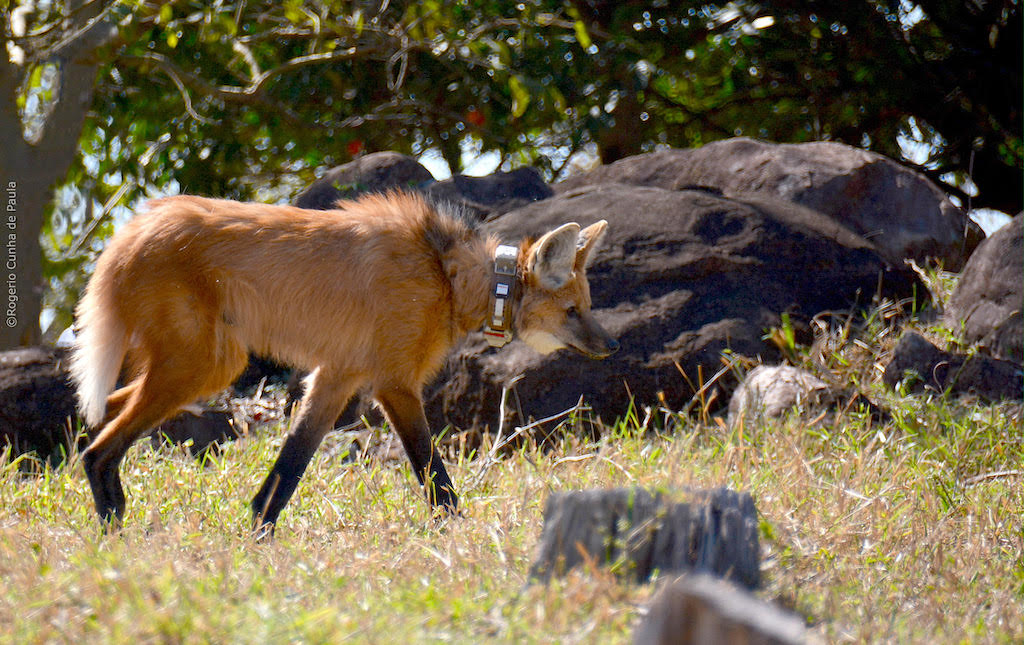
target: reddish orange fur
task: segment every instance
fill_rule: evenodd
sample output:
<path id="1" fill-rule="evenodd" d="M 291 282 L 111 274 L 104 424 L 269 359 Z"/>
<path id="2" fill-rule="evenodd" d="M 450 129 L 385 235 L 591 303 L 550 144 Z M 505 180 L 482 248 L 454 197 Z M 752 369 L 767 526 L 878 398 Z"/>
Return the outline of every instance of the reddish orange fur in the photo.
<path id="1" fill-rule="evenodd" d="M 454 342 L 482 325 L 486 316 L 496 239 L 481 236 L 413 194 L 396 193 L 340 202 L 336 210 L 320 211 L 183 196 L 158 199 L 114 237 L 100 259 L 77 311 L 82 330 L 71 364 L 87 421 L 103 427 L 86 451 L 85 460 L 99 511 L 107 520 L 121 515 L 124 503 L 116 467 L 130 443 L 186 405 L 226 388 L 244 368 L 249 351 L 312 371 L 296 441 L 302 448 L 284 450 L 275 469 L 302 476 L 298 456 L 314 448 L 354 391 L 368 386 L 396 427 L 416 467 L 440 476 L 444 470 L 432 452 L 419 397 L 425 382 L 435 374 Z M 567 304 L 590 310 L 583 260 L 579 260 L 572 280 L 554 293 L 531 284 L 531 246 L 522 255 L 524 295 L 515 319 L 519 328 L 563 326 Z M 100 400 L 112 385 L 120 367 L 129 383 Z M 278 483 L 269 480 L 257 500 L 266 507 Z"/>

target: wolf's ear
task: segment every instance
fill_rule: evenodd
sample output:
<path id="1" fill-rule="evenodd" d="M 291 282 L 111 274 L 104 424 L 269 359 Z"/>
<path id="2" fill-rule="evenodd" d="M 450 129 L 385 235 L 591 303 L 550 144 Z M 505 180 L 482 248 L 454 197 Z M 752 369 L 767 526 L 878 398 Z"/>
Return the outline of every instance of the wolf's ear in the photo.
<path id="1" fill-rule="evenodd" d="M 577 243 L 580 231 L 579 225 L 575 223 L 567 223 L 545 234 L 531 247 L 528 266 L 530 271 L 537 279 L 543 287 L 549 290 L 557 290 L 566 284 L 569 280 L 574 267 Z"/>
<path id="2" fill-rule="evenodd" d="M 587 268 L 593 259 L 595 251 L 601 246 L 608 224 L 606 220 L 601 220 L 580 231 L 578 236 L 575 266 L 576 270 L 582 270 Z"/>

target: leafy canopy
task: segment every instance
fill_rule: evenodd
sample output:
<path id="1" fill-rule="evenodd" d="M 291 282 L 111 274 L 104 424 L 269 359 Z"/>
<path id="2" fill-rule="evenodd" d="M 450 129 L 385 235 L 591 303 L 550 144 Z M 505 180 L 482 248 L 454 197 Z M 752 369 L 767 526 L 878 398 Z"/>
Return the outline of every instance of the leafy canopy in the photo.
<path id="1" fill-rule="evenodd" d="M 533 164 L 552 179 L 567 172 L 580 150 L 608 161 L 661 146 L 694 146 L 739 134 L 786 142 L 833 138 L 899 158 L 908 141 L 920 140 L 929 154 L 920 169 L 951 182 L 964 200 L 1013 212 L 1020 209 L 1024 146 L 1021 139 L 1021 13 L 1018 0 L 992 2 L 877 0 L 837 3 L 804 1 L 707 3 L 670 0 L 401 0 L 171 1 L 126 0 L 105 5 L 104 15 L 118 24 L 118 37 L 97 54 L 102 61 L 94 102 L 67 185 L 75 187 L 49 228 L 50 276 L 58 276 L 79 253 L 94 254 L 109 228 L 110 208 L 75 209 L 68 204 L 131 204 L 150 191 L 180 191 L 239 198 L 286 199 L 321 169 L 342 163 L 363 152 L 388 149 L 417 155 L 436 149 L 457 173 L 465 152 L 497 152 L 505 166 Z M 40 30 L 63 19 L 61 4 L 39 3 L 35 20 Z M 22 91 L 46 104 L 45 60 Z"/>

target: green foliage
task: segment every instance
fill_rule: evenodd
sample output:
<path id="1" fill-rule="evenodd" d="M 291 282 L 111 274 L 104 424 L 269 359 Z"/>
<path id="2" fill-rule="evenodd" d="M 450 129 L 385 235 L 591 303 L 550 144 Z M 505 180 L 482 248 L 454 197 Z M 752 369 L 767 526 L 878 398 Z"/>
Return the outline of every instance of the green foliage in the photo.
<path id="1" fill-rule="evenodd" d="M 901 158 L 900 136 L 932 142 L 934 150 L 922 169 L 935 179 L 945 176 L 957 183 L 969 174 L 980 189 L 973 205 L 987 205 L 1013 213 L 1021 209 L 1020 175 L 1024 165 L 1021 152 L 1022 12 L 1018 0 L 978 4 L 956 0 L 922 3 L 882 0 L 825 3 L 805 1 L 775 3 L 731 2 L 724 5 L 690 2 L 607 2 L 579 0 L 585 16 L 612 37 L 598 41 L 606 69 L 623 69 L 617 89 L 638 92 L 639 104 L 628 116 L 638 150 L 647 141 L 686 147 L 740 134 L 787 142 L 833 139 Z"/>
<path id="2" fill-rule="evenodd" d="M 477 140 L 481 150 L 517 155 L 554 175 L 568 154 L 613 128 L 628 129 L 637 151 L 658 144 L 690 146 L 741 133 L 788 142 L 827 138 L 868 145 L 898 159 L 897 134 L 906 133 L 910 116 L 946 141 L 931 167 L 936 173 L 967 169 L 959 141 L 968 138 L 980 156 L 998 150 L 1014 169 L 1021 169 L 1018 97 L 983 108 L 981 95 L 971 101 L 990 115 L 959 114 L 964 132 L 948 131 L 949 122 L 924 108 L 956 111 L 964 106 L 920 96 L 953 93 L 946 81 L 967 54 L 964 30 L 989 33 L 993 59 L 1011 44 L 1020 13 L 1016 1 L 974 16 L 957 32 L 947 23 L 968 10 L 953 2 L 937 4 L 932 15 L 911 16 L 901 2 L 755 4 L 652 3 L 539 0 L 524 3 L 471 1 L 389 2 L 202 3 L 194 1 L 135 6 L 124 30 L 123 42 L 101 74 L 94 113 L 83 138 L 83 159 L 96 159 L 97 169 L 80 166 L 78 180 L 91 176 L 103 184 L 127 179 L 143 187 L 176 183 L 181 190 L 245 198 L 284 173 L 309 181 L 315 169 L 347 161 L 353 151 L 392 149 L 415 154 L 438 147 L 455 172 L 461 168 L 461 142 Z M 628 98 L 637 100 L 633 112 L 615 109 Z M 547 150 L 536 147 L 541 136 L 551 143 Z M 1020 86 L 1019 72 L 1003 79 Z"/>
<path id="3" fill-rule="evenodd" d="M 82 220 L 81 203 L 112 204 L 93 213 L 107 221 L 151 193 L 183 191 L 225 197 L 283 200 L 314 178 L 317 170 L 342 163 L 363 152 L 389 149 L 416 155 L 435 149 L 457 173 L 465 150 L 499 153 L 504 167 L 531 163 L 552 180 L 564 174 L 580 150 L 608 161 L 663 145 L 686 147 L 740 134 L 787 142 L 834 138 L 900 158 L 899 137 L 925 139 L 936 146 L 923 171 L 961 183 L 970 172 L 980 191 L 972 203 L 1015 212 L 1021 208 L 1020 174 L 1024 164 L 1021 130 L 1021 12 L 1018 0 L 984 4 L 950 0 L 917 5 L 896 0 L 865 0 L 849 3 L 665 2 L 585 0 L 448 0 L 372 2 L 345 0 L 120 2 L 112 6 L 120 36 L 95 56 L 102 61 L 93 107 L 83 129 L 80 154 L 66 181 L 70 191 L 50 228 L 76 233 L 70 246 L 59 235 L 50 240 L 48 275 L 57 291 L 70 292 L 61 273 L 92 259 L 110 228 Z M 34 68 L 21 92 L 22 101 L 45 105 L 55 86 L 45 80 L 45 61 Z M 37 31 L 53 27 L 66 17 L 63 3 L 50 3 L 35 15 Z"/>

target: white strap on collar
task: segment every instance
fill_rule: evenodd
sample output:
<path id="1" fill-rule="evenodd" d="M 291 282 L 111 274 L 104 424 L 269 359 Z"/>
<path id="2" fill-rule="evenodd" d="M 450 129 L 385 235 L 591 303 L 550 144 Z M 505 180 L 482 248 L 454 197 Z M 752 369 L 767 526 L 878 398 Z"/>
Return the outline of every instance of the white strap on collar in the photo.
<path id="1" fill-rule="evenodd" d="M 494 278 L 489 300 L 488 317 L 483 330 L 490 347 L 501 347 L 512 341 L 512 307 L 515 297 L 518 256 L 518 247 L 499 244 L 495 252 L 494 261 Z"/>

